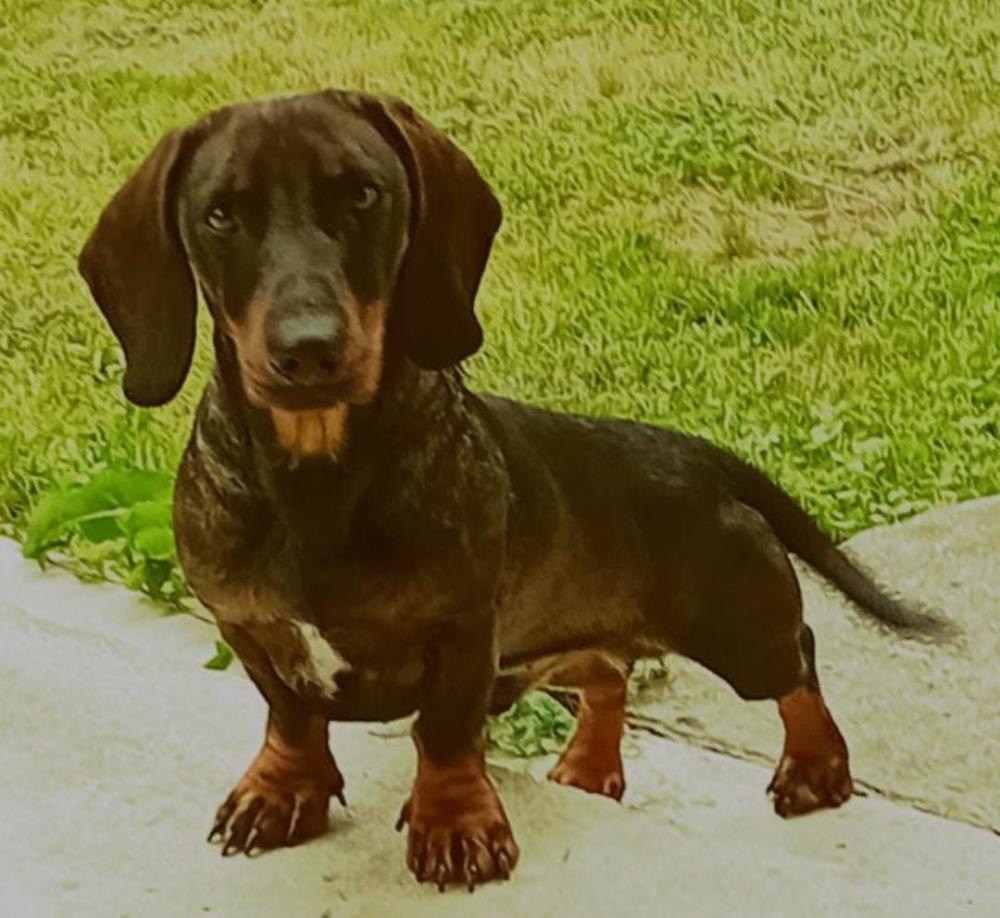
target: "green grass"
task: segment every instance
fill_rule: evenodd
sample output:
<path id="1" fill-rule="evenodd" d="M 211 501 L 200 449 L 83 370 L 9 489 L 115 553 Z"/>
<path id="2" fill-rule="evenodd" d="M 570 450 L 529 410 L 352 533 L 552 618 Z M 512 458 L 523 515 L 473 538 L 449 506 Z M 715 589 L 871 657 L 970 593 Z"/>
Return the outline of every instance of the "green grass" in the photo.
<path id="1" fill-rule="evenodd" d="M 22 536 L 29 509 L 49 487 L 104 467 L 174 469 L 211 358 L 203 333 L 193 374 L 177 403 L 145 415 L 122 404 L 118 350 L 75 272 L 75 255 L 105 201 L 166 129 L 233 100 L 335 85 L 395 92 L 444 127 L 474 158 L 505 204 L 506 219 L 480 299 L 488 345 L 469 365 L 470 384 L 560 409 L 638 418 L 701 433 L 760 463 L 840 537 L 933 506 L 1000 491 L 1000 115 L 1000 6 L 987 0 L 896 2 L 681 0 L 342 2 L 0 0 L 0 237 L 0 526 Z"/>

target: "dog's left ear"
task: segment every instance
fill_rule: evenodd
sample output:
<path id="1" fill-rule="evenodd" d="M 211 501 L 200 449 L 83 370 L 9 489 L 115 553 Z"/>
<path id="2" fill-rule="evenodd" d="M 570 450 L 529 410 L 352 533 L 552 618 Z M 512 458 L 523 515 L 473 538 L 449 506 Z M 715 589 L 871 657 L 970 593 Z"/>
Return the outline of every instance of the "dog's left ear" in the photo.
<path id="1" fill-rule="evenodd" d="M 474 311 L 474 301 L 502 215 L 500 204 L 471 161 L 445 135 L 398 98 L 352 94 L 350 99 L 394 147 L 406 170 L 411 191 L 410 239 L 397 281 L 391 321 L 397 321 L 407 355 L 422 368 L 439 369 L 454 365 L 477 350 L 483 342 L 482 330 Z"/>
<path id="2" fill-rule="evenodd" d="M 196 287 L 176 225 L 176 188 L 180 159 L 191 138 L 190 131 L 176 130 L 168 133 L 130 179 L 124 184 L 104 210 L 79 257 L 78 266 L 100 308 L 122 346 L 127 361 L 123 387 L 127 399 L 141 406 L 155 406 L 169 401 L 181 387 L 190 366 L 195 340 L 196 310 Z"/>

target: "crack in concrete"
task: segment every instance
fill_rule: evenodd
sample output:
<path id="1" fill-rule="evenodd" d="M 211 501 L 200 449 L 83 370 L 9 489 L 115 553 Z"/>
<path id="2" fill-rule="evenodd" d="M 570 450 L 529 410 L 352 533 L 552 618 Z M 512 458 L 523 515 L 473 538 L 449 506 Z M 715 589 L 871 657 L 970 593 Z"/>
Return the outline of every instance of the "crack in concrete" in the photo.
<path id="1" fill-rule="evenodd" d="M 628 713 L 626 723 L 629 728 L 658 738 L 684 742 L 702 749 L 745 761 L 774 768 L 774 759 L 757 751 L 727 741 L 698 730 L 692 729 L 651 716 L 634 713 Z M 901 804 L 938 817 L 984 829 L 1000 836 L 1000 826 L 979 820 L 972 816 L 958 816 L 944 812 L 926 799 L 892 790 L 854 776 L 855 796 L 867 796 L 873 794 L 894 803 Z"/>

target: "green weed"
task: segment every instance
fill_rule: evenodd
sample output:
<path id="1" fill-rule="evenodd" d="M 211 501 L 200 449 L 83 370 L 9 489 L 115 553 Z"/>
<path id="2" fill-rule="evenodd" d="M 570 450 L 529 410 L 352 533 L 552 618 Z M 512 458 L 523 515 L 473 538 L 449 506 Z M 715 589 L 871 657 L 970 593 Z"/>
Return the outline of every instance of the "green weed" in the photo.
<path id="1" fill-rule="evenodd" d="M 544 692 L 532 692 L 520 699 L 507 711 L 500 716 L 489 719 L 486 730 L 487 741 L 496 750 L 517 757 L 529 757 L 543 755 L 561 750 L 573 730 L 574 718 L 562 705 Z"/>
<path id="2" fill-rule="evenodd" d="M 188 592 L 178 565 L 172 528 L 172 475 L 162 472 L 112 468 L 99 471 L 83 481 L 70 481 L 51 490 L 38 502 L 28 520 L 23 547 L 24 555 L 44 563 L 56 552 L 70 559 L 79 573 L 92 578 L 120 581 L 130 588 L 145 593 L 158 602 L 177 608 Z"/>

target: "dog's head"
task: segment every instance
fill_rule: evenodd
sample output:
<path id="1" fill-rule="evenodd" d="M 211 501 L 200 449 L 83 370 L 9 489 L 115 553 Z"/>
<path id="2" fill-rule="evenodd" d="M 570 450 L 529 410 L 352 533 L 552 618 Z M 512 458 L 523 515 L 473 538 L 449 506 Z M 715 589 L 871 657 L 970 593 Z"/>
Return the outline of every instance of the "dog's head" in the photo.
<path id="1" fill-rule="evenodd" d="M 280 431 L 299 413 L 321 412 L 371 400 L 379 384 L 387 341 L 421 367 L 435 370 L 455 364 L 478 349 L 483 336 L 472 306 L 501 217 L 500 205 L 470 161 L 441 133 L 400 100 L 353 93 L 329 92 L 236 106 L 218 111 L 191 127 L 169 133 L 109 203 L 80 255 L 80 270 L 126 353 L 125 395 L 145 407 L 165 403 L 179 391 L 190 365 L 195 335 L 196 285 L 201 288 L 218 330 L 234 342 L 243 389 L 250 403 L 273 412 Z"/>

